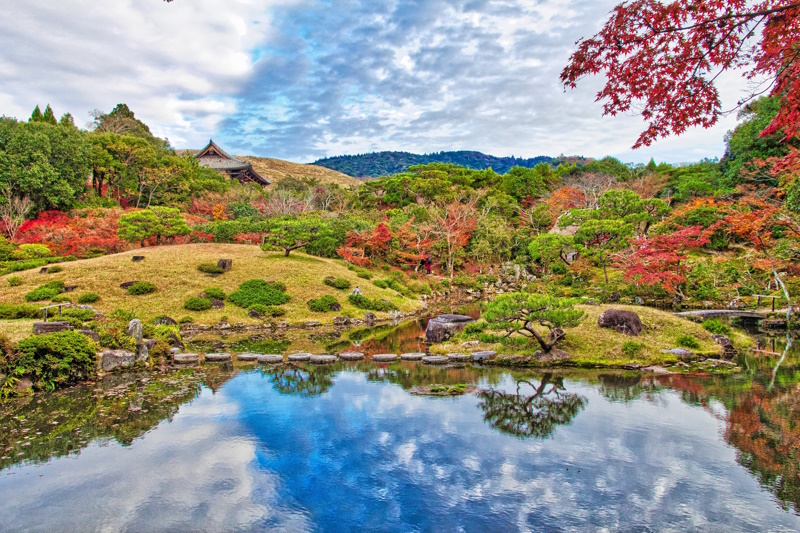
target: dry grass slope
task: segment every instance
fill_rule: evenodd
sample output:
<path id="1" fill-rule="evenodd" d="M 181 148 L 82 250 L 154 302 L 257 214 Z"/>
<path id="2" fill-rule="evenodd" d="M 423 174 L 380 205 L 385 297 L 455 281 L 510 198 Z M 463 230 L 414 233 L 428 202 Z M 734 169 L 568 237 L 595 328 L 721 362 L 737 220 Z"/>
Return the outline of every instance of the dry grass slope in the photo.
<path id="1" fill-rule="evenodd" d="M 322 183 L 335 183 L 346 188 L 352 186 L 358 187 L 362 184 L 360 180 L 336 171 L 319 166 L 307 164 L 301 164 L 275 159 L 250 156 L 235 156 L 239 159 L 251 163 L 257 172 L 274 183 L 288 177 L 297 178 L 316 178 Z"/>
<path id="2" fill-rule="evenodd" d="M 287 259 L 280 253 L 264 252 L 257 246 L 213 243 L 152 247 L 97 258 L 64 263 L 62 272 L 54 274 L 39 274 L 37 269 L 14 274 L 23 278 L 23 285 L 9 288 L 6 276 L 0 277 L 0 303 L 24 303 L 24 294 L 48 281 L 61 280 L 67 285 L 77 285 L 73 299 L 86 292 L 97 292 L 102 298 L 94 307 L 108 314 L 116 309 L 133 310 L 145 321 L 166 314 L 176 319 L 186 315 L 192 316 L 197 323 L 215 324 L 225 315 L 230 322 L 256 323 L 261 320 L 248 317 L 246 310 L 227 302 L 224 308 L 198 312 L 183 310 L 183 304 L 187 298 L 198 295 L 207 287 L 219 287 L 229 294 L 248 278 L 281 281 L 286 284 L 291 300 L 283 306 L 288 314 L 273 320 L 297 323 L 312 320 L 330 324 L 335 315 L 362 317 L 365 312 L 349 304 L 346 291 L 339 291 L 322 283 L 325 277 L 331 275 L 349 280 L 353 287 L 360 286 L 366 297 L 391 300 L 402 311 L 415 311 L 420 305 L 419 300 L 401 297 L 392 290 L 379 288 L 348 270 L 341 261 L 314 257 L 295 252 Z M 313 313 L 306 306 L 307 300 L 328 294 L 335 296 L 342 305 L 341 312 Z M 232 270 L 217 277 L 210 277 L 198 271 L 196 266 L 202 262 L 215 261 L 221 258 L 233 259 Z M 157 292 L 141 296 L 131 296 L 119 287 L 121 283 L 132 280 L 153 282 L 158 288 Z M 146 260 L 135 263 L 131 261 L 132 255 L 144 255 Z M 375 313 L 383 317 L 387 313 Z"/>

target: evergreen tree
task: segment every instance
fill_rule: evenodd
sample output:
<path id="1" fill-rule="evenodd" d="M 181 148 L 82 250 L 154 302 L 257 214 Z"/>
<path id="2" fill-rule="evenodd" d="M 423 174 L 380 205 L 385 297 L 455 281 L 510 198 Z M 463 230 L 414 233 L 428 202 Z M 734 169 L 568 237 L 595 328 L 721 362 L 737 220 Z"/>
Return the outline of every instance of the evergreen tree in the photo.
<path id="1" fill-rule="evenodd" d="M 43 122 L 48 123 L 53 125 L 57 125 L 57 121 L 55 117 L 54 113 L 50 105 L 48 104 L 43 115 L 42 120 Z"/>
<path id="2" fill-rule="evenodd" d="M 29 120 L 29 122 L 39 122 L 43 121 L 43 117 L 40 109 L 38 105 L 36 105 Z"/>
<path id="3" fill-rule="evenodd" d="M 77 128 L 76 127 L 73 116 L 69 113 L 65 113 L 60 119 L 59 121 L 59 125 L 73 128 Z"/>

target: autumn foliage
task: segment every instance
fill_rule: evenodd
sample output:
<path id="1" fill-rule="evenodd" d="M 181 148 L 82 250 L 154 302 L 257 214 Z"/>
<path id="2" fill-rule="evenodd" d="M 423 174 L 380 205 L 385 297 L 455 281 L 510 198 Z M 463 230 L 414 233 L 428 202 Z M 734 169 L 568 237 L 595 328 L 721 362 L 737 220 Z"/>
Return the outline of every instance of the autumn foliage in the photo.
<path id="1" fill-rule="evenodd" d="M 36 219 L 27 221 L 22 225 L 16 235 L 15 241 L 20 244 L 35 243 L 45 243 L 57 255 L 65 256 L 69 255 L 84 256 L 94 251 L 105 253 L 116 253 L 126 249 L 130 246 L 118 237 L 118 223 L 122 210 L 87 210 L 79 216 L 72 216 L 60 211 L 42 211 Z"/>

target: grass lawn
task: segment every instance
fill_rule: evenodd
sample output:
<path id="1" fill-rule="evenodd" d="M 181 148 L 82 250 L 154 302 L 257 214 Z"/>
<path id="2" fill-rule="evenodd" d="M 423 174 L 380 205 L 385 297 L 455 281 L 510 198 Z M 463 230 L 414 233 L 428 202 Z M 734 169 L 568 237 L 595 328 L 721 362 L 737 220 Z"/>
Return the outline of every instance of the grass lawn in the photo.
<path id="1" fill-rule="evenodd" d="M 579 305 L 575 307 L 584 310 L 585 316 L 577 327 L 565 329 L 567 337 L 556 346 L 572 355 L 567 364 L 582 366 L 619 366 L 629 363 L 648 365 L 675 362 L 679 358 L 670 354 L 663 354 L 662 350 L 677 348 L 677 338 L 681 335 L 690 335 L 698 341 L 700 347 L 692 351 L 717 354 L 721 349 L 713 340 L 710 333 L 699 324 L 666 311 L 638 306 L 614 305 Z M 602 311 L 613 308 L 632 311 L 638 314 L 643 326 L 642 334 L 637 337 L 628 336 L 607 328 L 598 327 L 597 320 Z M 508 346 L 500 343 L 490 344 L 483 343 L 477 347 L 471 347 L 469 351 L 494 350 L 500 354 L 517 355 L 531 355 L 540 347 L 533 341 L 524 347 Z M 430 351 L 443 354 L 465 350 L 460 345 L 463 339 L 456 342 L 434 346 Z M 730 337 L 737 349 L 748 347 L 752 342 L 746 334 L 734 330 Z M 633 344 L 628 344 L 628 354 L 623 351 L 624 343 L 637 343 L 638 349 L 631 350 Z"/>
<path id="2" fill-rule="evenodd" d="M 162 314 L 177 319 L 190 315 L 196 323 L 213 324 L 226 317 L 229 322 L 257 323 L 262 320 L 248 317 L 247 310 L 226 302 L 224 308 L 197 312 L 184 310 L 183 305 L 188 297 L 197 296 L 207 287 L 219 287 L 230 295 L 244 280 L 259 279 L 284 282 L 291 299 L 283 308 L 288 312 L 285 316 L 270 320 L 298 323 L 311 320 L 329 324 L 335 316 L 363 317 L 365 311 L 352 306 L 347 300 L 349 290 L 339 291 L 322 283 L 326 275 L 348 279 L 353 287 L 360 286 L 366 297 L 390 300 L 402 311 L 414 311 L 422 305 L 418 299 L 404 298 L 391 289 L 380 289 L 347 269 L 341 260 L 319 258 L 295 252 L 285 259 L 282 253 L 264 252 L 257 246 L 209 243 L 144 248 L 107 256 L 61 264 L 63 271 L 53 274 L 39 274 L 39 268 L 12 274 L 23 278 L 22 286 L 10 287 L 6 280 L 10 275 L 0 277 L 0 303 L 24 303 L 24 294 L 49 281 L 58 280 L 78 287 L 70 296 L 76 301 L 82 293 L 95 292 L 102 298 L 92 306 L 108 314 L 116 309 L 133 310 L 141 320 L 150 320 Z M 333 295 L 343 307 L 339 312 L 316 313 L 309 310 L 305 302 L 323 295 Z M 232 270 L 213 278 L 198 271 L 197 266 L 203 262 L 215 262 L 222 258 L 232 259 Z M 135 281 L 152 281 L 157 287 L 157 292 L 133 297 L 120 287 L 121 282 Z M 132 262 L 133 255 L 145 256 L 145 261 Z"/>

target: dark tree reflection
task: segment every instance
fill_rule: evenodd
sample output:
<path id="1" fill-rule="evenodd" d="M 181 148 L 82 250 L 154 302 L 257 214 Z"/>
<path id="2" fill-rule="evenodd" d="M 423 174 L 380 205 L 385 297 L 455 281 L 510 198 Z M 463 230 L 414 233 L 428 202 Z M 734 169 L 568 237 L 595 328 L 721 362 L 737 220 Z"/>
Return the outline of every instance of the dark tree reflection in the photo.
<path id="1" fill-rule="evenodd" d="M 566 392 L 562 378 L 545 373 L 537 385 L 533 380 L 518 380 L 516 393 L 508 393 L 492 389 L 480 391 L 478 395 L 481 400 L 480 407 L 484 412 L 484 420 L 501 432 L 519 437 L 531 437 L 544 438 L 550 435 L 557 426 L 570 423 L 575 416 L 583 409 L 588 401 L 586 397 L 573 393 Z M 533 394 L 525 395 L 521 389 L 526 384 L 533 390 Z"/>
<path id="2" fill-rule="evenodd" d="M 288 365 L 270 369 L 264 369 L 263 373 L 270 376 L 270 380 L 277 392 L 289 395 L 313 396 L 323 394 L 333 385 L 333 381 L 329 372 L 322 368 L 306 369 L 292 365 Z"/>

